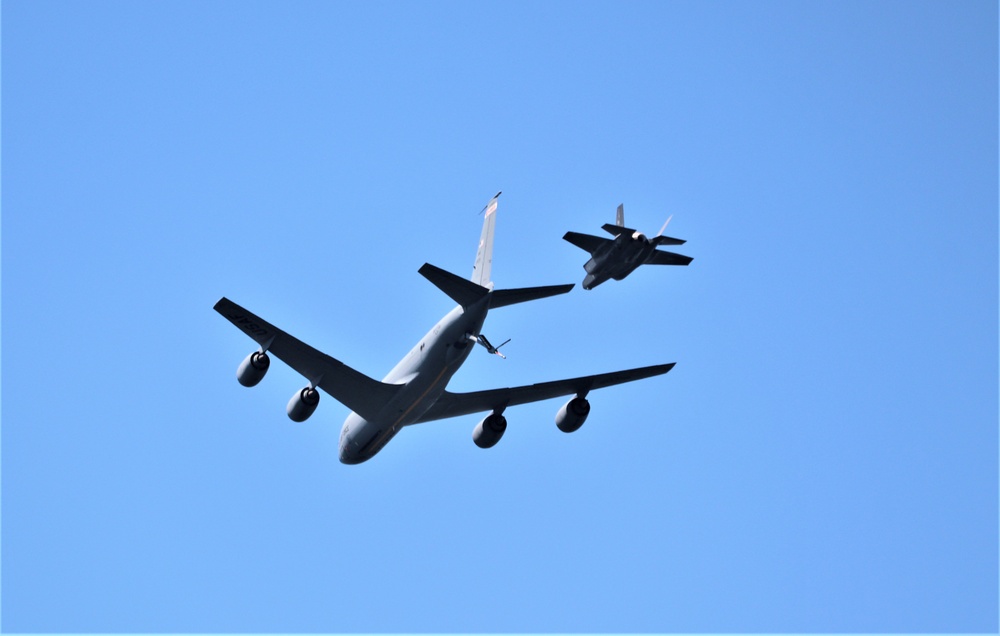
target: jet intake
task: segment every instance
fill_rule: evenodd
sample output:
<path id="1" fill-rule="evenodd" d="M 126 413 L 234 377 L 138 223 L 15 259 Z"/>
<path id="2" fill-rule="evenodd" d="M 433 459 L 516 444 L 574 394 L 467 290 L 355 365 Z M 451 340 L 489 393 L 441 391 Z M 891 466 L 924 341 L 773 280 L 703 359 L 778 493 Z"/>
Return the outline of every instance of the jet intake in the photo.
<path id="1" fill-rule="evenodd" d="M 507 427 L 507 420 L 501 414 L 493 413 L 482 420 L 475 428 L 473 432 L 473 441 L 479 447 L 484 449 L 493 447 L 502 437 Z"/>
<path id="2" fill-rule="evenodd" d="M 585 398 L 579 397 L 575 397 L 562 406 L 556 416 L 555 421 L 559 430 L 568 433 L 574 432 L 580 428 L 586 420 L 591 408 L 589 403 Z"/>
<path id="3" fill-rule="evenodd" d="M 305 387 L 299 391 L 292 397 L 287 406 L 286 411 L 290 419 L 296 422 L 304 422 L 315 412 L 320 400 L 319 392 L 315 389 L 310 387 Z"/>
<path id="4" fill-rule="evenodd" d="M 263 378 L 269 368 L 270 360 L 266 353 L 255 351 L 246 357 L 239 367 L 237 373 L 237 378 L 240 384 L 246 387 L 252 387 L 258 384 Z"/>

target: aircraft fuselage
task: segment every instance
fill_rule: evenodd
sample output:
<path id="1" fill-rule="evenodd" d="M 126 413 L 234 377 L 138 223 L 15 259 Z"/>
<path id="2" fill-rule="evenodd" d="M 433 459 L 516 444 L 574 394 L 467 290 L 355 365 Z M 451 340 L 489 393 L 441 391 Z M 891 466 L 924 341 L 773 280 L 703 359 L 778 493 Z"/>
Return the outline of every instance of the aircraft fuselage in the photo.
<path id="1" fill-rule="evenodd" d="M 585 263 L 584 268 L 587 273 L 582 285 L 587 291 L 610 279 L 621 280 L 647 261 L 650 256 L 656 251 L 656 247 L 642 234 L 637 232 L 632 235 L 620 234 L 612 241 L 601 247 L 593 253 L 591 259 Z"/>
<path id="2" fill-rule="evenodd" d="M 469 339 L 469 334 L 479 334 L 488 312 L 490 294 L 467 309 L 456 307 L 439 321 L 381 381 L 405 386 L 385 405 L 377 416 L 369 420 L 353 412 L 346 418 L 341 431 L 339 450 L 341 463 L 358 464 L 371 458 L 405 426 L 416 422 L 441 396 L 451 378 L 468 357 L 475 343 Z"/>

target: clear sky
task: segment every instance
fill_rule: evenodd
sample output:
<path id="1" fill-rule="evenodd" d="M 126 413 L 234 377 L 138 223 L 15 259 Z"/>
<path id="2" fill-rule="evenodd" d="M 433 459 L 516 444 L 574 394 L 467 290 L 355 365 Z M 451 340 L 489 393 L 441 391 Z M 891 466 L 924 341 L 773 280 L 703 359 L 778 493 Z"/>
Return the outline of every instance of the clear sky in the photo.
<path id="1" fill-rule="evenodd" d="M 998 15 L 996 2 L 6 2 L 2 6 L 2 625 L 4 632 L 744 631 L 997 632 L 998 626 Z M 582 282 L 585 253 L 560 239 L 565 230 L 598 233 L 624 202 L 627 224 L 654 234 L 668 215 L 692 266 L 640 269 L 625 281 L 492 312 L 483 330 L 510 359 L 475 353 L 448 387 L 456 392 L 507 386 L 676 361 L 668 375 L 594 392 L 589 422 L 569 436 L 553 425 L 561 400 L 510 408 L 506 437 L 488 452 L 472 445 L 475 415 L 406 429 L 366 465 L 339 465 L 336 441 L 348 410 L 327 395 L 311 421 L 294 425 L 283 409 L 303 379 L 278 361 L 262 384 L 251 391 L 236 384 L 235 368 L 255 345 L 211 309 L 223 294 L 360 371 L 380 379 L 454 303 L 416 272 L 425 261 L 468 277 L 481 227 L 480 208 L 501 189 L 492 277 L 499 288 Z"/>

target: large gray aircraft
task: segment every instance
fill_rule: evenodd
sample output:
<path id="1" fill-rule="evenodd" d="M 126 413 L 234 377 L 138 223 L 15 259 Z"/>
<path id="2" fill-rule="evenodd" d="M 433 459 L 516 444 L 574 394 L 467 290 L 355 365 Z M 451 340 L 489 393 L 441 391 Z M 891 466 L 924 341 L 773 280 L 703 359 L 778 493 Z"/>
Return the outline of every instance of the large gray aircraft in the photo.
<path id="1" fill-rule="evenodd" d="M 264 376 L 270 366 L 269 352 L 305 377 L 309 384 L 295 393 L 286 407 L 291 420 L 302 423 L 314 413 L 320 400 L 319 388 L 352 410 L 342 426 L 339 445 L 340 462 L 356 465 L 373 457 L 405 426 L 482 412 L 490 412 L 473 430 L 473 441 L 481 448 L 491 448 L 502 438 L 508 424 L 503 414 L 507 407 L 569 395 L 574 396 L 556 413 L 556 426 L 566 433 L 578 430 L 590 413 L 589 391 L 666 373 L 675 365 L 671 363 L 516 387 L 454 394 L 445 387 L 477 343 L 493 354 L 502 355 L 481 332 L 488 310 L 568 292 L 573 285 L 496 290 L 490 279 L 498 193 L 488 204 L 471 281 L 426 263 L 417 271 L 460 305 L 443 317 L 381 381 L 375 380 L 298 340 L 224 297 L 213 308 L 260 345 L 238 366 L 237 379 L 244 386 L 255 386 Z"/>
<path id="2" fill-rule="evenodd" d="M 607 223 L 601 227 L 613 236 L 613 239 L 567 231 L 563 238 L 590 253 L 592 258 L 583 266 L 587 274 L 582 285 L 584 289 L 589 290 L 612 278 L 620 281 L 643 264 L 670 265 L 688 265 L 694 258 L 670 252 L 656 250 L 659 245 L 683 245 L 685 240 L 661 236 L 671 218 L 668 218 L 658 235 L 650 239 L 638 231 L 624 226 L 624 216 L 623 205 L 618 205 L 615 225 Z"/>

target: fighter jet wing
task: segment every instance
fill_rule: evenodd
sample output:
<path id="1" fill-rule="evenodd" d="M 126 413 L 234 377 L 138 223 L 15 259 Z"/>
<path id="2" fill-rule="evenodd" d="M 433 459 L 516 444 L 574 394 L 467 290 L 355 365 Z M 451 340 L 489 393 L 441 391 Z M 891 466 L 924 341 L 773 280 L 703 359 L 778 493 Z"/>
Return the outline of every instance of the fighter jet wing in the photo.
<path id="1" fill-rule="evenodd" d="M 663 265 L 688 265 L 693 261 L 693 257 L 686 256 L 670 252 L 662 251 L 654 251 L 645 262 L 646 264 Z"/>
<path id="2" fill-rule="evenodd" d="M 595 251 L 605 244 L 612 242 L 612 240 L 601 237 L 573 232 L 567 232 L 563 238 L 567 241 L 591 253 Z"/>
<path id="3" fill-rule="evenodd" d="M 242 307 L 224 297 L 215 304 L 214 309 L 272 354 L 337 400 L 363 417 L 373 417 L 396 393 L 401 387 L 375 380 L 353 369 L 328 355 L 321 352 L 268 323 Z"/>
<path id="4" fill-rule="evenodd" d="M 511 388 L 505 388 L 466 393 L 453 393 L 446 391 L 438 400 L 416 423 L 420 423 L 481 412 L 500 410 L 506 407 L 546 400 L 555 397 L 586 393 L 592 390 L 642 379 L 666 373 L 672 369 L 675 363 L 671 363 L 633 369 Z"/>

